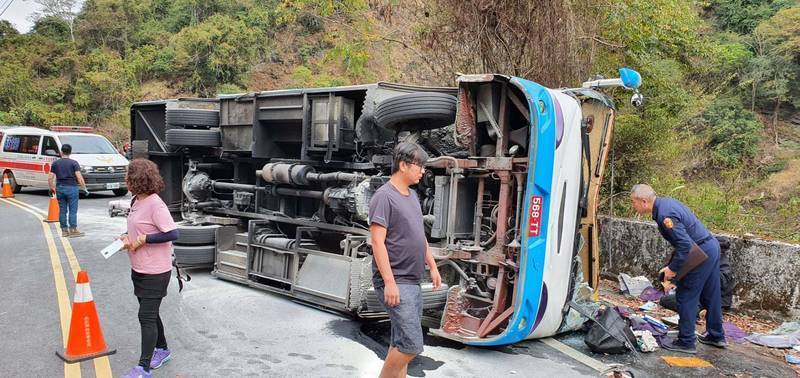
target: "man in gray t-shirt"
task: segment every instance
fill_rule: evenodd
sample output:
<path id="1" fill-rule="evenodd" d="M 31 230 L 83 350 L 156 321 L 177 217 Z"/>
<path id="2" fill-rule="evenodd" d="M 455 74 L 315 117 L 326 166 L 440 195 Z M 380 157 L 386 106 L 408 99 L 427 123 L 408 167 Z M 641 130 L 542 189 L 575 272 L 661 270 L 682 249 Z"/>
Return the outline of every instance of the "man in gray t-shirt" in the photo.
<path id="1" fill-rule="evenodd" d="M 375 192 L 370 200 L 369 217 L 373 259 L 373 283 L 378 297 L 388 313 L 391 323 L 390 347 L 380 377 L 406 377 L 408 363 L 423 350 L 423 337 L 421 324 L 422 308 L 422 297 L 420 285 L 426 262 L 429 267 L 434 290 L 441 286 L 441 278 L 434 259 L 428 248 L 419 200 L 410 186 L 418 183 L 422 176 L 428 156 L 420 146 L 413 143 L 399 143 L 394 150 L 392 174 L 390 180 Z"/>

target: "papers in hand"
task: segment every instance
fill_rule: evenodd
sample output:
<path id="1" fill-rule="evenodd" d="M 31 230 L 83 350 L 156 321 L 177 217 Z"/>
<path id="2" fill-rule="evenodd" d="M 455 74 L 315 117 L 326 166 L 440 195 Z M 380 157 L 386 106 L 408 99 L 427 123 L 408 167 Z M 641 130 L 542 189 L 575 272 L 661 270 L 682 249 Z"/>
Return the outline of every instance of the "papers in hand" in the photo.
<path id="1" fill-rule="evenodd" d="M 124 244 L 122 240 L 116 239 L 116 240 L 101 250 L 101 255 L 105 258 L 107 259 L 123 248 Z"/>

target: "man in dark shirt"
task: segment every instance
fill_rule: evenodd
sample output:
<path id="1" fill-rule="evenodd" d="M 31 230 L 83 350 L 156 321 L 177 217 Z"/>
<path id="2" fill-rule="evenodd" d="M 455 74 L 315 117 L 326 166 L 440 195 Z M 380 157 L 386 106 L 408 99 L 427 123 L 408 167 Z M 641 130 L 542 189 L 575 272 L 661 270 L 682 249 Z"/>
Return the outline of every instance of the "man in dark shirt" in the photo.
<path id="1" fill-rule="evenodd" d="M 631 205 L 638 214 L 650 214 L 657 223 L 659 232 L 675 249 L 671 262 L 658 272 L 664 274 L 664 281 L 672 281 L 679 273 L 676 294 L 679 317 L 679 332 L 677 340 L 666 340 L 661 347 L 668 350 L 686 353 L 696 353 L 695 344 L 695 328 L 698 304 L 706 308 L 706 325 L 707 333 L 696 339 L 702 343 L 722 348 L 727 346 L 722 325 L 720 281 L 720 246 L 717 240 L 685 205 L 674 199 L 665 197 L 657 197 L 655 192 L 649 185 L 639 184 L 634 186 L 631 192 Z M 699 248 L 703 253 L 708 257 L 704 260 L 690 258 L 691 250 Z M 692 268 L 690 264 L 683 270 L 685 264 L 700 263 Z"/>
<path id="2" fill-rule="evenodd" d="M 424 172 L 424 165 L 428 158 L 427 154 L 420 146 L 413 143 L 399 143 L 394 150 L 392 174 L 390 180 L 375 192 L 370 200 L 369 211 L 370 232 L 373 255 L 373 283 L 378 297 L 389 315 L 391 326 L 390 345 L 380 377 L 406 377 L 408 363 L 423 350 L 423 336 L 421 324 L 422 310 L 422 297 L 420 284 L 423 276 L 425 263 L 427 263 L 435 291 L 442 283 L 434 258 L 428 248 L 419 199 L 410 186 L 418 183 Z"/>
<path id="3" fill-rule="evenodd" d="M 56 194 L 59 204 L 59 219 L 63 237 L 77 237 L 85 234 L 77 229 L 77 215 L 79 196 L 79 186 L 86 192 L 86 187 L 84 179 L 80 171 L 80 164 L 74 160 L 69 158 L 72 150 L 71 145 L 65 143 L 61 148 L 61 158 L 55 161 L 51 166 L 51 170 L 48 181 L 51 192 Z"/>

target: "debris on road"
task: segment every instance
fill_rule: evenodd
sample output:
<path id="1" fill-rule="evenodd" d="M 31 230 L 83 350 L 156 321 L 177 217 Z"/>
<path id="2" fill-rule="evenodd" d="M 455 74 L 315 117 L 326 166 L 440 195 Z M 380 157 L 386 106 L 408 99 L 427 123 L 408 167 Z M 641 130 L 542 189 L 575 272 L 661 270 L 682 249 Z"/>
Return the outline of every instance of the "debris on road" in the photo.
<path id="1" fill-rule="evenodd" d="M 739 313 L 723 313 L 723 321 L 731 323 L 748 334 L 757 333 L 767 333 L 778 327 L 779 323 L 770 319 Z M 619 284 L 613 280 L 603 279 L 600 284 L 600 299 L 615 305 L 624 306 L 635 309 L 642 305 L 643 301 L 638 298 L 630 298 L 621 293 Z M 673 311 L 660 307 L 656 310 L 649 314 L 659 319 L 677 314 Z M 698 317 L 698 325 L 703 327 L 705 323 L 703 317 Z"/>
<path id="2" fill-rule="evenodd" d="M 662 322 L 663 322 L 668 325 L 673 327 L 677 327 L 679 324 L 680 316 L 677 314 L 673 315 L 675 316 L 663 317 L 661 318 Z"/>
<path id="3" fill-rule="evenodd" d="M 650 286 L 650 287 L 645 288 L 639 296 L 639 299 L 649 302 L 657 302 L 665 295 L 663 291 Z"/>
<path id="4" fill-rule="evenodd" d="M 644 276 L 631 277 L 630 275 L 624 273 L 620 273 L 618 277 L 619 282 L 619 286 L 623 294 L 633 297 L 639 297 L 647 288 L 652 286 L 649 280 Z"/>
<path id="5" fill-rule="evenodd" d="M 755 333 L 745 338 L 748 342 L 773 348 L 791 348 L 800 345 L 800 322 L 785 322 L 780 326 L 767 334 Z"/>
<path id="6" fill-rule="evenodd" d="M 641 352 L 652 352 L 659 348 L 659 345 L 654 336 L 649 331 L 645 330 L 632 331 L 637 338 L 637 346 Z"/>
<path id="7" fill-rule="evenodd" d="M 646 311 L 644 312 L 649 312 L 654 311 L 658 309 L 658 305 L 656 303 L 647 301 L 648 302 L 640 306 L 639 305 L 639 310 Z"/>

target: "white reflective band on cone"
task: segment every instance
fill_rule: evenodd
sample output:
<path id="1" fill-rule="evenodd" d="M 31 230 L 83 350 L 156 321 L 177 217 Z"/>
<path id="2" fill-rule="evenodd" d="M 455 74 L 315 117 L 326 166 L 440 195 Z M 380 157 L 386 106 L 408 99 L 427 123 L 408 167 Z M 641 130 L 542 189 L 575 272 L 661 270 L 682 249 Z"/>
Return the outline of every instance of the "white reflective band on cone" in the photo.
<path id="1" fill-rule="evenodd" d="M 76 289 L 74 297 L 74 303 L 84 303 L 93 301 L 93 297 L 89 283 L 82 283 L 76 285 Z"/>

